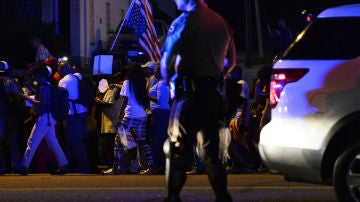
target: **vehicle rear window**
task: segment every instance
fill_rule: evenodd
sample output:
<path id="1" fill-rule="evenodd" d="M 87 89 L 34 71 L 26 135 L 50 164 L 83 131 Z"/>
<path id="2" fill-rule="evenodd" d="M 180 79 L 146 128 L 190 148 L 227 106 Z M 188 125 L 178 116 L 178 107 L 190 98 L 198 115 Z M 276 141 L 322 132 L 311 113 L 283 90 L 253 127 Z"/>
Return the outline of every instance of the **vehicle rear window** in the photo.
<path id="1" fill-rule="evenodd" d="M 303 37 L 290 48 L 287 51 L 283 56 L 283 59 L 351 59 L 360 55 L 360 18 L 352 18 L 334 18 L 318 19 L 311 24 L 305 29 Z"/>

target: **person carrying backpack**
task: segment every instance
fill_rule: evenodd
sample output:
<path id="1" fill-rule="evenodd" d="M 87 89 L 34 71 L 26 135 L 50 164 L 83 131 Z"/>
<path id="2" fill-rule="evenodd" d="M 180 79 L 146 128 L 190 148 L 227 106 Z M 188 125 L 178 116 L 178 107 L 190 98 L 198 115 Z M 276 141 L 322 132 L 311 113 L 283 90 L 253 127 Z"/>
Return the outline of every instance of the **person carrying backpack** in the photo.
<path id="1" fill-rule="evenodd" d="M 79 84 L 78 79 L 73 73 L 74 70 L 69 65 L 64 63 L 60 63 L 58 69 L 61 79 L 58 85 L 68 90 L 69 96 L 69 103 L 70 107 L 69 112 L 67 119 L 63 122 L 65 131 L 65 151 L 71 165 L 75 172 L 86 174 L 90 172 L 90 168 L 89 163 L 88 156 L 85 144 L 84 139 L 86 135 L 85 130 L 85 126 L 88 113 L 88 109 L 83 105 L 74 101 L 79 100 Z"/>
<path id="2" fill-rule="evenodd" d="M 19 171 L 19 174 L 24 175 L 28 175 L 28 169 L 30 165 L 34 155 L 42 139 L 45 139 L 48 146 L 54 153 L 57 159 L 60 168 L 51 174 L 64 174 L 68 172 L 68 162 L 66 157 L 60 145 L 56 136 L 55 129 L 56 120 L 53 117 L 51 113 L 51 88 L 48 77 L 48 70 L 43 63 L 38 63 L 33 67 L 31 69 L 31 73 L 37 83 L 37 85 L 34 99 L 24 93 L 23 96 L 26 100 L 30 101 L 35 108 L 36 114 L 37 119 L 34 125 L 30 135 L 28 139 L 27 145 L 22 162 L 22 166 Z"/>

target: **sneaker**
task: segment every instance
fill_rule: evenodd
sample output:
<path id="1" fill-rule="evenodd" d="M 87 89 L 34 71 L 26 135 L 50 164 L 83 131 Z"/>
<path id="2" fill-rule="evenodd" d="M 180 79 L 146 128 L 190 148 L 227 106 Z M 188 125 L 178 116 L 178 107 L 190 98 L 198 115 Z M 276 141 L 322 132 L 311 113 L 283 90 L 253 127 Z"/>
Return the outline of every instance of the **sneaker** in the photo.
<path id="1" fill-rule="evenodd" d="M 226 170 L 227 174 L 240 174 L 244 172 L 243 170 L 238 168 L 232 167 L 227 167 Z"/>
<path id="2" fill-rule="evenodd" d="M 116 175 L 125 174 L 125 172 L 119 171 L 115 171 L 115 169 L 111 168 L 110 169 L 102 171 L 101 172 L 102 175 Z"/>
<path id="3" fill-rule="evenodd" d="M 193 175 L 204 174 L 205 172 L 205 171 L 198 169 L 194 167 L 195 168 L 193 168 L 185 173 L 188 175 Z"/>
<path id="4" fill-rule="evenodd" d="M 141 175 L 152 175 L 153 173 L 152 169 L 148 168 L 144 170 L 142 170 L 138 173 Z"/>
<path id="5" fill-rule="evenodd" d="M 63 175 L 68 173 L 69 171 L 69 167 L 70 166 L 66 165 L 64 166 L 63 166 L 51 173 L 51 175 Z"/>
<path id="6" fill-rule="evenodd" d="M 185 173 L 188 175 L 194 175 L 198 174 L 197 170 L 194 166 L 193 168 Z"/>

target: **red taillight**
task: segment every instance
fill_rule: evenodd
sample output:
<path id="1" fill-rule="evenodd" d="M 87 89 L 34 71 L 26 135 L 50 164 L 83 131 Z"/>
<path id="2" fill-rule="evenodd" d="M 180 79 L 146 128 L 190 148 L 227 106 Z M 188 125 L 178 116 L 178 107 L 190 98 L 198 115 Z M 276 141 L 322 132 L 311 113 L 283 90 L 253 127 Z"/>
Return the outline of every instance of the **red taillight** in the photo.
<path id="1" fill-rule="evenodd" d="M 313 17 L 312 13 L 309 13 L 306 17 L 306 20 L 309 24 L 312 20 L 313 22 Z"/>
<path id="2" fill-rule="evenodd" d="M 289 83 L 297 81 L 307 73 L 309 69 L 301 68 L 298 68 L 294 69 L 274 69 L 272 73 L 272 76 L 270 84 L 270 103 L 272 108 L 273 108 L 277 105 L 279 98 L 280 100 L 281 93 L 286 84 Z"/>

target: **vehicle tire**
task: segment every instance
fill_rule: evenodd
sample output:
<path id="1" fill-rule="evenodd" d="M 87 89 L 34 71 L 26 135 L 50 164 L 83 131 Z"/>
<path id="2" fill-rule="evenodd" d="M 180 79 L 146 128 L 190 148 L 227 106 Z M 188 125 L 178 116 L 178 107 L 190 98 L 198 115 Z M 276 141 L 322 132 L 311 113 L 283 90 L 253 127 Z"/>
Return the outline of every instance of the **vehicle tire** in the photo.
<path id="1" fill-rule="evenodd" d="M 333 175 L 333 182 L 336 195 L 338 201 L 345 202 L 356 201 L 360 201 L 360 143 L 357 143 L 346 150 L 336 159 Z"/>

